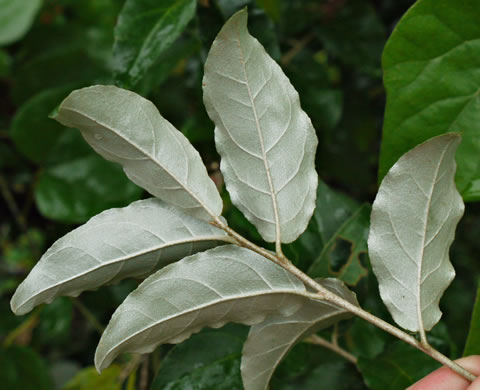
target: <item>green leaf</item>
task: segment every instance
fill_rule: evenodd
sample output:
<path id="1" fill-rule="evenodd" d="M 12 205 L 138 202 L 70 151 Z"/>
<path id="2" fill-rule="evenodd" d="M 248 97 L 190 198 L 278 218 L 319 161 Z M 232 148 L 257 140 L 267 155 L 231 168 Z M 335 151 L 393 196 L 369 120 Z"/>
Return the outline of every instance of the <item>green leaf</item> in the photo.
<path id="1" fill-rule="evenodd" d="M 240 360 L 242 348 L 246 335 L 246 329 L 237 327 L 233 328 L 228 325 L 218 330 L 207 329 L 189 339 L 183 343 L 176 345 L 164 358 L 151 387 L 152 390 L 169 390 L 190 388 L 197 390 L 226 390 L 243 389 L 240 373 Z"/>
<path id="2" fill-rule="evenodd" d="M 325 302 L 310 301 L 289 317 L 279 316 L 271 316 L 265 321 L 257 325 L 252 326 L 243 350 L 241 370 L 245 390 L 266 390 L 275 369 L 282 359 L 293 347 L 297 343 L 306 337 L 341 320 L 351 317 L 351 313 Z M 326 288 L 354 304 L 358 304 L 355 296 L 339 279 L 326 279 L 319 282 Z"/>
<path id="3" fill-rule="evenodd" d="M 79 128 L 86 141 L 101 155 L 108 160 L 122 164 L 124 171 L 131 180 L 154 195 L 196 217 L 207 220 L 216 219 L 222 212 L 222 201 L 213 181 L 208 177 L 206 169 L 198 153 L 183 135 L 161 116 L 156 108 L 151 102 L 132 92 L 111 86 L 94 86 L 72 92 L 62 103 L 55 119 L 67 126 Z"/>
<path id="4" fill-rule="evenodd" d="M 50 305 L 42 309 L 39 316 L 39 322 L 35 329 L 35 340 L 43 345 L 60 345 L 70 341 L 71 335 L 71 329 L 73 314 L 73 305 L 71 300 L 65 297 L 56 300 Z"/>
<path id="5" fill-rule="evenodd" d="M 265 241 L 291 243 L 305 230 L 315 207 L 315 193 L 318 179 L 314 164 L 317 139 L 310 120 L 300 106 L 298 94 L 275 61 L 269 57 L 259 42 L 247 32 L 247 13 L 244 9 L 228 20 L 213 43 L 206 62 L 203 82 L 204 100 L 208 114 L 215 124 L 215 142 L 221 157 L 221 169 L 232 201 L 257 228 Z"/>
<path id="6" fill-rule="evenodd" d="M 256 0 L 256 3 L 262 8 L 263 8 L 267 15 L 275 21 L 278 22 L 280 19 L 282 8 L 281 9 L 282 2 L 279 0 Z"/>
<path id="7" fill-rule="evenodd" d="M 320 181 L 317 192 L 317 205 L 311 222 L 307 230 L 300 238 L 300 244 L 305 248 L 307 256 L 314 258 L 313 262 L 308 270 L 308 274 L 313 277 L 321 277 L 334 276 L 339 278 L 348 284 L 355 285 L 363 277 L 367 275 L 367 271 L 361 262 L 361 257 L 366 255 L 367 249 L 367 241 L 369 226 L 370 207 L 367 203 L 362 205 L 341 193 L 332 190 L 324 182 Z"/>
<path id="8" fill-rule="evenodd" d="M 354 69 L 371 75 L 380 77 L 381 73 L 380 64 L 380 58 L 385 42 L 386 34 L 385 29 L 380 18 L 377 14 L 374 7 L 368 2 L 361 0 L 352 0 L 340 4 L 337 8 L 333 7 L 331 12 L 324 15 L 322 22 L 316 24 L 315 29 L 319 38 L 322 42 L 329 53 L 340 58 L 342 62 L 355 68 Z"/>
<path id="9" fill-rule="evenodd" d="M 309 269 L 308 274 L 313 277 L 329 276 L 334 276 L 339 278 L 349 285 L 356 285 L 360 279 L 369 273 L 362 262 L 367 252 L 367 240 L 369 228 L 369 220 L 371 208 L 369 204 L 364 204 L 357 209 L 354 214 L 343 222 L 335 233 L 326 243 L 319 255 Z M 333 209 L 328 212 L 332 213 Z"/>
<path id="10" fill-rule="evenodd" d="M 115 75 L 119 83 L 126 88 L 132 88 L 141 80 L 145 73 L 157 60 L 160 56 L 178 37 L 195 14 L 196 0 L 127 0 L 119 16 L 115 31 L 115 40 L 113 50 L 114 55 Z"/>
<path id="11" fill-rule="evenodd" d="M 465 347 L 463 354 L 465 356 L 476 355 L 480 355 L 480 282 L 477 290 L 477 294 L 469 329 L 468 335 Z"/>
<path id="12" fill-rule="evenodd" d="M 59 163 L 49 167 L 40 174 L 35 189 L 35 202 L 41 214 L 48 218 L 64 222 L 82 223 L 105 209 L 122 206 L 140 198 L 142 190 L 126 178 L 120 167 L 106 161 L 99 156 L 91 154 L 83 157 L 73 158 L 68 162 Z"/>
<path id="13" fill-rule="evenodd" d="M 385 340 L 383 331 L 363 319 L 355 318 L 348 332 L 346 339 L 349 350 L 356 355 L 368 358 L 374 358 L 384 351 L 386 342 Z"/>
<path id="14" fill-rule="evenodd" d="M 150 91 L 154 91 L 165 81 L 175 68 L 193 54 L 199 51 L 200 47 L 199 43 L 192 39 L 185 39 L 183 40 L 179 40 L 162 53 L 154 64 L 150 68 L 139 83 L 136 89 L 139 93 L 144 96 L 148 95 Z"/>
<path id="15" fill-rule="evenodd" d="M 461 139 L 458 134 L 452 133 L 433 138 L 408 152 L 398 160 L 383 180 L 372 208 L 371 227 L 368 242 L 369 253 L 373 270 L 379 282 L 380 295 L 396 322 L 407 330 L 423 333 L 429 330 L 440 320 L 441 312 L 438 306 L 440 298 L 456 274 L 449 260 L 449 248 L 454 238 L 456 226 L 464 211 L 463 201 L 455 186 L 454 180 L 455 170 L 455 153 Z"/>
<path id="16" fill-rule="evenodd" d="M 93 366 L 85 368 L 76 374 L 65 386 L 62 390 L 122 390 L 122 383 L 118 380 L 122 372 L 122 367 L 118 365 L 112 365 L 99 375 Z"/>
<path id="17" fill-rule="evenodd" d="M 27 32 L 33 23 L 36 15 L 42 4 L 42 0 L 14 1 L 16 0 L 0 0 L 0 46 L 8 45 L 22 38 Z"/>
<path id="18" fill-rule="evenodd" d="M 19 151 L 27 158 L 36 163 L 42 163 L 48 158 L 55 143 L 64 128 L 58 123 L 52 120 L 48 117 L 50 113 L 73 89 L 71 86 L 63 86 L 57 88 L 47 89 L 34 96 L 21 106 L 13 118 L 9 134 Z"/>
<path id="19" fill-rule="evenodd" d="M 47 251 L 27 277 L 18 288 L 11 302 L 12 310 L 17 314 L 25 314 L 41 303 L 50 303 L 57 296 L 78 296 L 82 291 L 95 289 L 102 285 L 115 282 L 128 277 L 144 277 L 164 266 L 179 259 L 229 240 L 224 232 L 202 221 L 186 215 L 156 199 L 136 201 L 126 208 L 108 210 L 94 217 L 84 225 L 72 231 L 60 239 Z"/>
<path id="20" fill-rule="evenodd" d="M 51 390 L 53 386 L 51 379 L 48 374 L 48 367 L 45 361 L 35 352 L 30 348 L 14 346 L 6 348 L 0 348 L 0 374 L 2 381 L 2 390 L 15 390 L 24 389 L 47 390 Z"/>
<path id="21" fill-rule="evenodd" d="M 6 77 L 10 75 L 12 62 L 12 58 L 6 50 L 0 49 L 0 78 Z"/>
<path id="22" fill-rule="evenodd" d="M 64 28 L 54 25 L 42 25 L 42 29 L 36 29 L 34 33 L 28 35 L 28 40 L 22 42 L 22 51 L 25 55 L 20 57 L 13 68 L 12 74 L 15 87 L 11 89 L 12 98 L 18 104 L 45 90 L 59 87 L 72 86 L 71 91 L 84 85 L 97 84 L 108 80 L 111 72 L 109 68 L 110 62 L 109 53 L 104 53 L 105 45 L 103 36 L 106 31 L 72 25 L 68 28 Z M 111 44 L 107 47 L 111 49 Z"/>
<path id="23" fill-rule="evenodd" d="M 408 387 L 434 370 L 440 367 L 440 364 L 424 353 L 403 342 L 397 340 L 386 348 L 385 352 L 374 359 L 369 359 L 360 357 L 357 365 L 363 376 L 365 382 L 370 390 L 404 390 Z"/>
<path id="24" fill-rule="evenodd" d="M 398 24 L 387 43 L 383 56 L 384 82 L 387 92 L 387 101 L 380 158 L 379 180 L 381 180 L 399 157 L 416 145 L 436 135 L 454 131 L 462 132 L 463 141 L 458 150 L 457 157 L 458 168 L 456 178 L 458 188 L 465 201 L 480 200 L 480 140 L 478 136 L 480 129 L 480 99 L 479 95 L 480 81 L 475 75 L 480 71 L 480 58 L 474 54 L 480 50 L 480 31 L 478 24 L 480 9 L 476 0 L 467 0 L 460 2 L 453 0 L 420 0 L 407 12 Z"/>
<path id="25" fill-rule="evenodd" d="M 364 390 L 365 388 L 356 368 L 351 364 L 343 362 L 329 362 L 321 364 L 317 367 L 302 380 L 300 385 L 298 382 L 293 385 L 288 385 L 279 387 L 280 390 L 335 390 L 339 389 L 348 390 Z"/>
<path id="26" fill-rule="evenodd" d="M 247 249 L 235 246 L 222 246 L 189 257 L 162 269 L 148 278 L 119 306 L 102 336 L 95 355 L 95 365 L 99 371 L 108 366 L 116 356 L 123 352 L 150 353 L 157 345 L 165 343 L 179 343 L 205 327 L 219 328 L 228 322 L 241 323 L 251 325 L 262 322 L 268 315 L 281 313 L 286 316 L 290 315 L 309 299 L 305 297 L 305 287 L 300 281 L 286 271 L 265 258 Z"/>

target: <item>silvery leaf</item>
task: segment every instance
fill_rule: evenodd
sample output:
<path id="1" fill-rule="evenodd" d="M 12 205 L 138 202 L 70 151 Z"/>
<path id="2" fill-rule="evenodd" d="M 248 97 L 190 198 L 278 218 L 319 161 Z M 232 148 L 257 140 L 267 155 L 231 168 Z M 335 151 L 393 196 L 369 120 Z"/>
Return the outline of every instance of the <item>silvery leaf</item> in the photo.
<path id="1" fill-rule="evenodd" d="M 204 99 L 208 114 L 215 124 L 215 142 L 221 157 L 221 170 L 233 202 L 257 228 L 265 241 L 289 243 L 293 241 L 305 230 L 314 210 L 318 178 L 314 165 L 317 138 L 310 120 L 300 106 L 299 96 L 279 66 L 266 52 L 262 45 L 247 32 L 247 11 L 239 11 L 229 19 L 216 38 L 207 58 L 203 83 Z"/>
<path id="2" fill-rule="evenodd" d="M 127 277 L 144 277 L 172 262 L 192 254 L 230 241 L 224 232 L 201 220 L 186 215 L 157 199 L 149 199 L 135 202 L 124 208 L 107 210 L 92 218 L 85 224 L 56 241 L 35 266 L 25 280 L 20 284 L 11 301 L 12 310 L 18 315 L 27 313 L 37 305 L 45 302 L 49 303 L 57 296 L 78 296 L 82 291 L 95 289 L 102 285 L 120 280 Z"/>
<path id="3" fill-rule="evenodd" d="M 279 314 L 287 316 L 299 309 L 306 299 L 304 286 L 297 278 L 269 260 L 247 249 L 231 245 L 226 245 L 191 256 L 162 269 L 148 278 L 126 298 L 113 315 L 98 345 L 94 362 L 99 371 L 108 366 L 117 355 L 124 352 L 149 353 L 162 343 L 179 343 L 205 327 L 219 328 L 228 322 L 233 322 L 251 325 L 262 322 L 268 315 Z"/>
<path id="4" fill-rule="evenodd" d="M 464 212 L 464 204 L 455 186 L 454 179 L 456 166 L 455 153 L 461 139 L 458 134 L 450 133 L 429 140 L 403 155 L 390 170 L 383 180 L 372 208 L 371 225 L 368 241 L 369 254 L 374 272 L 379 282 L 381 297 L 395 320 L 399 325 L 409 330 L 424 333 L 432 328 L 440 319 L 439 299 L 454 277 L 455 273 L 449 259 L 449 249 L 454 237 L 456 226 Z"/>
<path id="5" fill-rule="evenodd" d="M 136 93 L 112 86 L 102 86 L 98 85 L 73 91 L 62 103 L 54 118 L 66 126 L 78 128 L 87 142 L 101 155 L 108 160 L 120 163 L 128 177 L 135 183 L 145 189 L 153 195 L 198 218 L 211 220 L 220 215 L 222 210 L 222 200 L 212 180 L 210 179 L 199 155 L 186 138 L 161 116 L 153 104 Z"/>
<path id="6" fill-rule="evenodd" d="M 326 302 L 309 300 L 296 312 L 288 317 L 278 315 L 269 317 L 262 323 L 252 326 L 243 349 L 241 368 L 243 382 L 245 390 L 265 390 L 275 369 L 281 361 L 292 348 L 296 344 L 304 338 L 343 319 L 349 318 L 353 315 L 338 307 Z M 358 305 L 355 294 L 344 285 L 340 280 L 331 278 L 316 281 L 331 291 L 354 304 Z"/>

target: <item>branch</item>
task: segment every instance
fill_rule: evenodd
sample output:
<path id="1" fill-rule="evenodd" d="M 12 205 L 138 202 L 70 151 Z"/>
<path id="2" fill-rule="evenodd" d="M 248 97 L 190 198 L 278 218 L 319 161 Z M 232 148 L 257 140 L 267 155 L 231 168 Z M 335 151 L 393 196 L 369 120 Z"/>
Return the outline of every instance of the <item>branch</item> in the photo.
<path id="1" fill-rule="evenodd" d="M 319 284 L 303 272 L 297 268 L 283 255 L 279 256 L 251 242 L 229 227 L 222 221 L 218 217 L 212 224 L 222 229 L 233 238 L 234 238 L 238 245 L 249 249 L 259 254 L 272 261 L 297 277 L 306 285 L 317 293 L 311 293 L 307 292 L 302 294 L 316 300 L 323 300 L 334 304 L 371 323 L 381 329 L 389 333 L 425 353 L 442 364 L 448 367 L 466 379 L 473 382 L 477 377 L 429 345 L 421 342 L 409 334 L 379 318 L 342 298 Z"/>
<path id="2" fill-rule="evenodd" d="M 357 358 L 353 355 L 339 346 L 338 344 L 329 342 L 326 340 L 316 335 L 313 335 L 302 341 L 312 344 L 321 346 L 330 350 L 340 355 L 352 363 L 356 365 L 357 363 Z"/>

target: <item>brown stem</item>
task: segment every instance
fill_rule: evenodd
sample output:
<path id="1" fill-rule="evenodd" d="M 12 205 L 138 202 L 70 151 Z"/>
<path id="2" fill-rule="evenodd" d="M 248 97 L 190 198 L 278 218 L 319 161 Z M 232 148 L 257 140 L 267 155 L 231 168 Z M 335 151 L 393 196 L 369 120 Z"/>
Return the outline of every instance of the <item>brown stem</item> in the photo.
<path id="1" fill-rule="evenodd" d="M 321 346 L 330 350 L 340 355 L 346 359 L 354 364 L 357 364 L 357 358 L 353 355 L 339 346 L 338 344 L 330 342 L 316 335 L 312 335 L 304 340 L 304 341 L 312 344 Z"/>
<path id="2" fill-rule="evenodd" d="M 334 304 L 346 310 L 367 321 L 418 349 L 444 365 L 448 367 L 466 379 L 473 382 L 477 377 L 432 347 L 427 344 L 425 345 L 410 335 L 398 328 L 364 310 L 360 307 L 349 302 L 322 286 L 296 267 L 284 256 L 280 257 L 269 251 L 254 244 L 239 234 L 229 227 L 218 218 L 215 219 L 214 225 L 222 229 L 237 241 L 240 246 L 247 248 L 263 256 L 272 261 L 299 278 L 303 283 L 315 291 L 317 293 L 304 293 L 303 295 L 308 296 L 316 300 L 324 300 Z"/>

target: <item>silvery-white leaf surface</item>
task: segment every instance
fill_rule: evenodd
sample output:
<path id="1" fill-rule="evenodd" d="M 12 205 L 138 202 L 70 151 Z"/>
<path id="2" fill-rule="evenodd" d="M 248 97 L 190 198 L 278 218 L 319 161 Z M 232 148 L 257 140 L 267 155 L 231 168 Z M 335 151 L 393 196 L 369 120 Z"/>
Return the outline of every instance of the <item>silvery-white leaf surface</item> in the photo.
<path id="1" fill-rule="evenodd" d="M 304 338 L 343 319 L 350 318 L 352 314 L 327 302 L 308 300 L 299 310 L 289 317 L 279 316 L 278 315 L 269 317 L 262 323 L 252 326 L 243 348 L 241 368 L 243 383 L 245 390 L 265 390 L 275 369 L 281 361 L 292 348 L 296 344 Z M 330 278 L 316 281 L 331 291 L 354 304 L 358 305 L 355 295 L 352 291 L 348 289 L 341 280 Z"/>
<path id="2" fill-rule="evenodd" d="M 213 181 L 209 177 L 198 152 L 194 149 L 185 136 L 164 119 L 153 104 L 136 93 L 112 86 L 97 85 L 72 92 L 62 103 L 54 118 L 65 126 L 78 128 L 87 142 L 101 155 L 108 160 L 120 163 L 128 177 L 135 183 L 145 189 L 153 195 L 198 218 L 210 220 L 222 213 L 222 201 Z"/>
<path id="3" fill-rule="evenodd" d="M 450 133 L 429 140 L 403 155 L 390 170 L 383 180 L 372 208 L 371 225 L 368 241 L 369 254 L 374 272 L 379 282 L 381 297 L 395 320 L 399 325 L 411 331 L 420 331 L 429 330 L 437 323 L 441 316 L 439 301 L 443 293 L 454 277 L 455 273 L 449 259 L 449 249 L 454 237 L 456 226 L 464 212 L 464 204 L 455 186 L 454 179 L 456 166 L 455 153 L 461 139 L 458 134 Z"/>
<path id="4" fill-rule="evenodd" d="M 226 245 L 191 256 L 164 268 L 149 277 L 134 291 L 125 300 L 114 313 L 98 345 L 95 358 L 95 365 L 99 371 L 108 366 L 117 355 L 124 352 L 149 353 L 160 344 L 181 342 L 205 327 L 219 328 L 229 321 L 251 325 L 262 322 L 268 315 L 277 314 L 290 315 L 300 308 L 305 299 L 305 287 L 297 278 L 269 260 L 247 249 L 231 245 Z"/>
<path id="5" fill-rule="evenodd" d="M 56 296 L 78 296 L 82 291 L 95 289 L 104 284 L 114 282 L 127 277 L 143 277 L 174 261 L 202 250 L 230 241 L 224 232 L 203 221 L 185 214 L 157 199 L 136 201 L 127 207 L 107 210 L 92 218 L 85 224 L 56 241 L 42 257 L 16 291 L 11 302 L 12 310 L 17 314 L 25 314 L 38 304 L 51 302 Z"/>
<path id="6" fill-rule="evenodd" d="M 317 138 L 309 117 L 300 107 L 299 96 L 279 66 L 266 52 L 262 45 L 247 32 L 247 11 L 236 12 L 226 23 L 216 38 L 207 58 L 203 83 L 204 99 L 208 114 L 215 124 L 215 142 L 221 157 L 221 170 L 233 202 L 257 228 L 264 239 L 270 242 L 292 242 L 305 230 L 314 210 L 318 178 L 314 165 Z"/>

